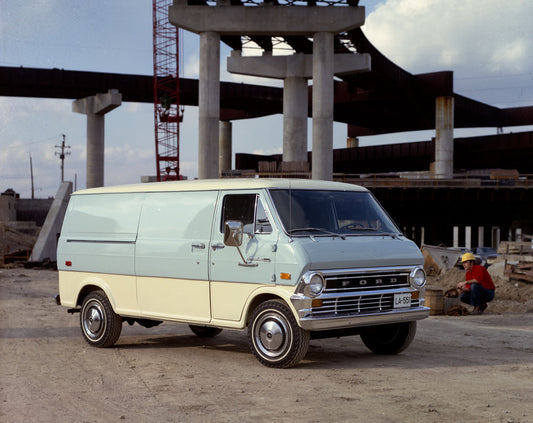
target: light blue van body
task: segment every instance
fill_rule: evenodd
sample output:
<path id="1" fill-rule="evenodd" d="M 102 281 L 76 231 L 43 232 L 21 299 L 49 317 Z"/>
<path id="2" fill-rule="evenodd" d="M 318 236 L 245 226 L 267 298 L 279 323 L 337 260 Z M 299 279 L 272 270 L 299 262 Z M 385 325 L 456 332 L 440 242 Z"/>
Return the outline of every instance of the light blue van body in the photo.
<path id="1" fill-rule="evenodd" d="M 115 313 L 125 319 L 165 320 L 221 328 L 245 329 L 255 308 L 264 301 L 279 300 L 290 309 L 299 327 L 306 331 L 322 331 L 419 320 L 428 316 L 428 310 L 423 303 L 423 256 L 415 244 L 402 235 L 366 189 L 354 185 L 320 181 L 276 179 L 229 179 L 171 182 L 92 189 L 77 192 L 72 195 L 62 228 L 57 254 L 61 305 L 75 309 L 82 306 L 85 296 L 94 290 L 104 291 Z M 362 200 L 372 212 L 365 212 L 365 217 L 349 217 Z"/>

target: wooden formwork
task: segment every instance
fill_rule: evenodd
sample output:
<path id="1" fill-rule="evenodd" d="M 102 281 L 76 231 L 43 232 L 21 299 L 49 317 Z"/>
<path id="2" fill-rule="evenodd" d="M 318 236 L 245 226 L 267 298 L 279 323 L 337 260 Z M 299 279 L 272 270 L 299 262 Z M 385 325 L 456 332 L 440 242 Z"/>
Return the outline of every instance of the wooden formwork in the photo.
<path id="1" fill-rule="evenodd" d="M 516 242 L 503 242 L 501 243 L 498 251 L 502 254 L 505 260 L 505 264 L 504 275 L 508 277 L 511 280 L 523 281 L 533 283 L 533 236 L 529 235 L 524 235 L 523 237 L 524 241 Z"/>

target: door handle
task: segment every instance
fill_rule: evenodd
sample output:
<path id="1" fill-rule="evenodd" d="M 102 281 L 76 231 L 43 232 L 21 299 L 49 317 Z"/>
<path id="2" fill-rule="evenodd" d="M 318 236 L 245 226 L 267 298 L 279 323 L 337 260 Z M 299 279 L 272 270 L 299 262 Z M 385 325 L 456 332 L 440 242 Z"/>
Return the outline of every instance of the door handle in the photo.
<path id="1" fill-rule="evenodd" d="M 192 245 L 192 249 L 193 248 L 205 249 L 205 244 L 203 243 L 193 243 Z"/>
<path id="2" fill-rule="evenodd" d="M 212 244 L 211 247 L 213 250 L 222 249 L 226 246 L 223 245 L 225 244 L 219 243 L 215 244 Z"/>

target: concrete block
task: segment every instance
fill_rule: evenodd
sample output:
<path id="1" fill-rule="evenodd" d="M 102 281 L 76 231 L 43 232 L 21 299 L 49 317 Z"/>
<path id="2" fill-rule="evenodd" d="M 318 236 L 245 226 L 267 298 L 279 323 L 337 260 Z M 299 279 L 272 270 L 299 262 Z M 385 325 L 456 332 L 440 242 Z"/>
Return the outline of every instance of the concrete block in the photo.
<path id="1" fill-rule="evenodd" d="M 70 196 L 73 190 L 72 186 L 72 182 L 62 182 L 58 190 L 38 238 L 35 244 L 29 261 L 38 262 L 47 259 L 51 261 L 56 261 L 57 257 L 56 253 L 57 243 L 58 239 Z"/>

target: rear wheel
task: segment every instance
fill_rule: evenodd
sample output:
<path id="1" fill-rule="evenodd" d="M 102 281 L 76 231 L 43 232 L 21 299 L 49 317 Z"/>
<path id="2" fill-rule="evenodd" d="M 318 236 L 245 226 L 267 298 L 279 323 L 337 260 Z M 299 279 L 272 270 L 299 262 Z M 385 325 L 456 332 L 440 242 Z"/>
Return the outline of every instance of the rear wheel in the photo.
<path id="1" fill-rule="evenodd" d="M 103 291 L 92 291 L 83 301 L 80 314 L 80 324 L 83 336 L 90 345 L 97 347 L 108 347 L 114 345 L 120 336 L 122 327 L 122 318 L 115 313 L 107 297 Z"/>
<path id="2" fill-rule="evenodd" d="M 382 325 L 370 327 L 363 330 L 360 335 L 363 342 L 371 351 L 377 354 L 381 354 L 392 355 L 397 354 L 404 350 L 410 345 L 414 338 L 416 333 L 416 321 L 406 322 L 386 325 Z"/>
<path id="3" fill-rule="evenodd" d="M 255 357 L 264 365 L 268 367 L 285 368 L 294 366 L 305 357 L 309 346 L 310 335 L 308 331 L 302 329 L 297 323 L 289 307 L 282 300 L 270 300 L 261 304 L 253 311 L 248 328 L 248 337 L 249 345 Z"/>
<path id="4" fill-rule="evenodd" d="M 214 327 L 202 326 L 193 325 L 189 325 L 189 327 L 193 333 L 199 337 L 210 338 L 210 337 L 214 337 L 221 333 L 222 329 Z"/>

